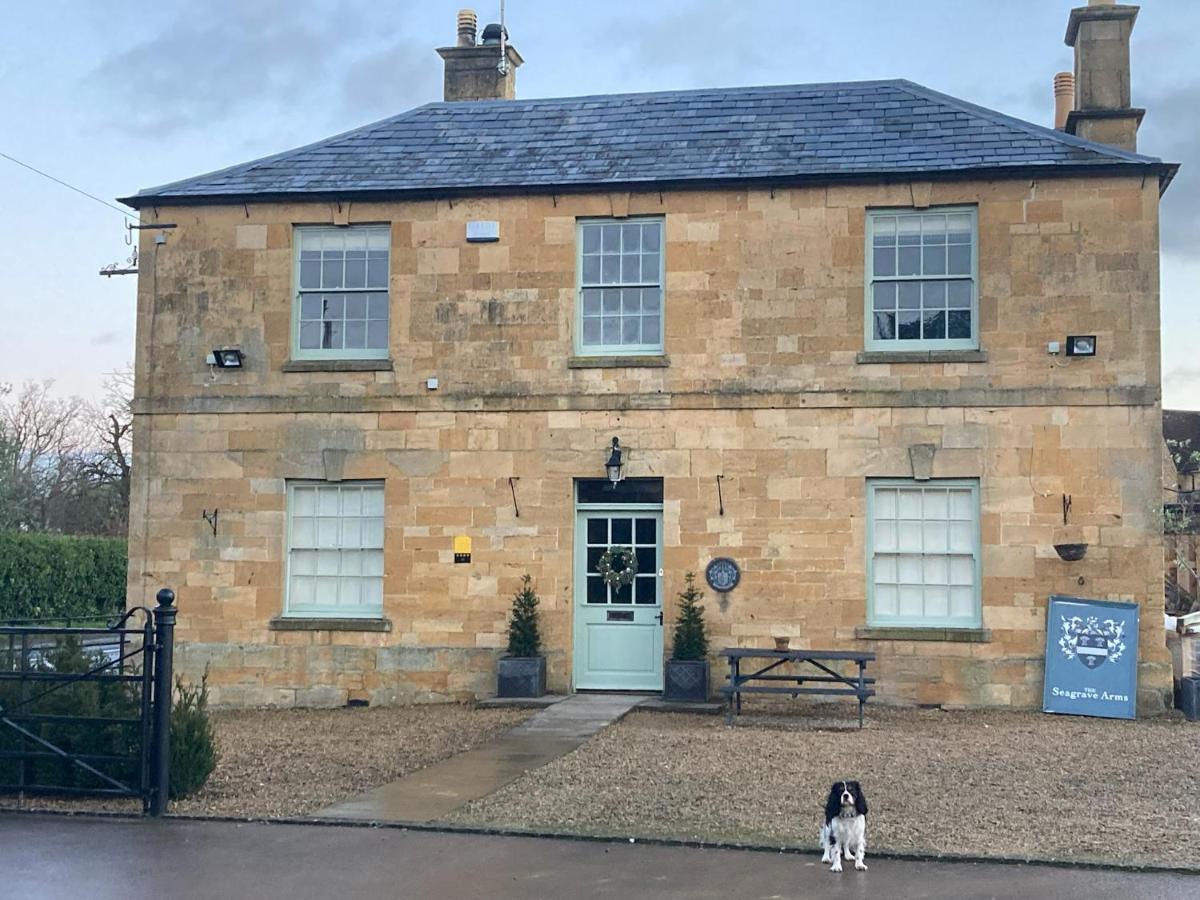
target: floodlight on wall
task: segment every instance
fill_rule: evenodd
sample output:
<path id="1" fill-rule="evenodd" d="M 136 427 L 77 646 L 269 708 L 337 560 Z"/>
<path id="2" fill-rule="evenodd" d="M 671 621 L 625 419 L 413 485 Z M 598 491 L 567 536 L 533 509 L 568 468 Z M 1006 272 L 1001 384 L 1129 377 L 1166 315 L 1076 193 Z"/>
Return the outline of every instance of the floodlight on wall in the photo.
<path id="1" fill-rule="evenodd" d="M 607 476 L 613 490 L 623 477 L 623 471 L 622 452 L 620 448 L 618 437 L 613 437 L 611 444 L 611 451 L 605 465 Z"/>
<path id="2" fill-rule="evenodd" d="M 1077 335 L 1075 336 L 1068 336 L 1066 340 L 1066 356 L 1095 356 L 1097 348 L 1097 339 L 1095 335 Z"/>
<path id="3" fill-rule="evenodd" d="M 244 357 L 242 351 L 236 348 L 219 348 L 212 351 L 209 355 L 207 361 L 209 365 L 224 369 L 231 369 L 242 368 Z"/>

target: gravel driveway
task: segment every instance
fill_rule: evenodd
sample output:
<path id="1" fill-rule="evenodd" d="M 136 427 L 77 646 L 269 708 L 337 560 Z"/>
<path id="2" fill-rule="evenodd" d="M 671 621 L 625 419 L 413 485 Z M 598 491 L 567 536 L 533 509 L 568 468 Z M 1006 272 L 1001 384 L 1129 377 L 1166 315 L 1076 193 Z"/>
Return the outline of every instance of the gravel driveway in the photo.
<path id="1" fill-rule="evenodd" d="M 532 715 L 530 710 L 479 710 L 463 705 L 442 704 L 360 709 L 230 711 L 217 713 L 219 765 L 204 789 L 192 797 L 172 804 L 172 812 L 186 814 L 253 816 L 297 816 L 312 812 L 484 743 Z"/>
<path id="2" fill-rule="evenodd" d="M 577 832 L 815 846 L 821 809 L 831 781 L 844 777 L 862 780 L 871 806 L 869 846 L 880 849 L 1079 860 L 1102 859 L 1200 867 L 1200 784 L 1195 777 L 1200 729 L 1176 716 L 1129 722 L 992 711 L 962 712 L 868 708 L 868 727 L 861 732 L 833 725 L 851 721 L 850 707 L 811 706 L 776 716 L 743 716 L 736 728 L 726 729 L 720 718 L 635 712 L 576 751 L 455 812 L 452 821 Z M 1192 772 L 1169 777 L 1172 769 Z"/>
<path id="3" fill-rule="evenodd" d="M 361 708 L 215 711 L 219 764 L 204 788 L 191 798 L 171 803 L 170 813 L 248 817 L 285 817 L 305 815 L 490 740 L 532 715 L 532 710 L 477 710 L 465 705 L 443 705 Z M 140 812 L 140 801 L 97 801 L 28 797 L 19 805 L 16 797 L 0 796 L 0 808 L 68 810 L 72 809 Z"/>

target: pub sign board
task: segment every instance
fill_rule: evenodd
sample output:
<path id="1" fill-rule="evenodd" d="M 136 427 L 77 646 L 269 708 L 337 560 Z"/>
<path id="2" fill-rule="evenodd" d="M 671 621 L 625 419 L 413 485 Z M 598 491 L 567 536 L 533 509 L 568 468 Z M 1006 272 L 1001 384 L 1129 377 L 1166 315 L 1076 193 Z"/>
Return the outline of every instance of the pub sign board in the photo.
<path id="1" fill-rule="evenodd" d="M 1050 597 L 1048 608 L 1043 711 L 1051 713 L 1133 719 L 1136 713 L 1137 650 L 1139 633 L 1139 606 L 1135 603 L 1114 602 L 1054 595 Z"/>

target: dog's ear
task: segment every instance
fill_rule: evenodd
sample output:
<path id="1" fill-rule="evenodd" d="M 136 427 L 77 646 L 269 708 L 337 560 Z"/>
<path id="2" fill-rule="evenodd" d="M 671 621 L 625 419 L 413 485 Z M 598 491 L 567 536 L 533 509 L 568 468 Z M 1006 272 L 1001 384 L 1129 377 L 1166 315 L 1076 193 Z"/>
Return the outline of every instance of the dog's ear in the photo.
<path id="1" fill-rule="evenodd" d="M 825 818 L 827 822 L 837 818 L 840 812 L 841 804 L 840 798 L 841 794 L 841 787 L 840 783 L 835 783 L 831 788 L 825 806 Z"/>
<path id="2" fill-rule="evenodd" d="M 865 816 L 868 812 L 868 807 L 865 795 L 859 783 L 856 781 L 850 783 L 850 790 L 855 799 L 856 814 Z"/>

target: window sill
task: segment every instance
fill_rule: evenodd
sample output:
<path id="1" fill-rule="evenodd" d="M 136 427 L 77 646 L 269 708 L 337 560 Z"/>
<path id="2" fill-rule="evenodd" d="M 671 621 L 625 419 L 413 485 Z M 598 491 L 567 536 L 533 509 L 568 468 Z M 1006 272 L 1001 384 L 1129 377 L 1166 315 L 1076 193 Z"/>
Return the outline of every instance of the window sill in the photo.
<path id="1" fill-rule="evenodd" d="M 665 355 L 640 355 L 636 356 L 572 356 L 567 358 L 567 368 L 572 369 L 599 368 L 641 368 L 670 367 L 669 357 Z"/>
<path id="2" fill-rule="evenodd" d="M 296 617 L 280 616 L 270 620 L 268 626 L 271 631 L 330 631 L 353 632 L 391 632 L 392 622 L 386 618 L 348 618 Z"/>
<path id="3" fill-rule="evenodd" d="M 991 630 L 983 628 L 962 628 L 891 626 L 858 626 L 855 631 L 855 638 L 861 640 L 888 640 L 987 643 L 991 641 Z"/>
<path id="4" fill-rule="evenodd" d="M 290 360 L 284 363 L 281 369 L 284 373 L 307 372 L 360 372 L 393 371 L 393 363 L 391 359 L 312 359 L 310 360 Z"/>
<path id="5" fill-rule="evenodd" d="M 988 360 L 988 352 L 981 350 L 930 350 L 926 351 L 859 351 L 856 356 L 856 363 L 861 364 L 931 363 L 982 363 Z"/>

